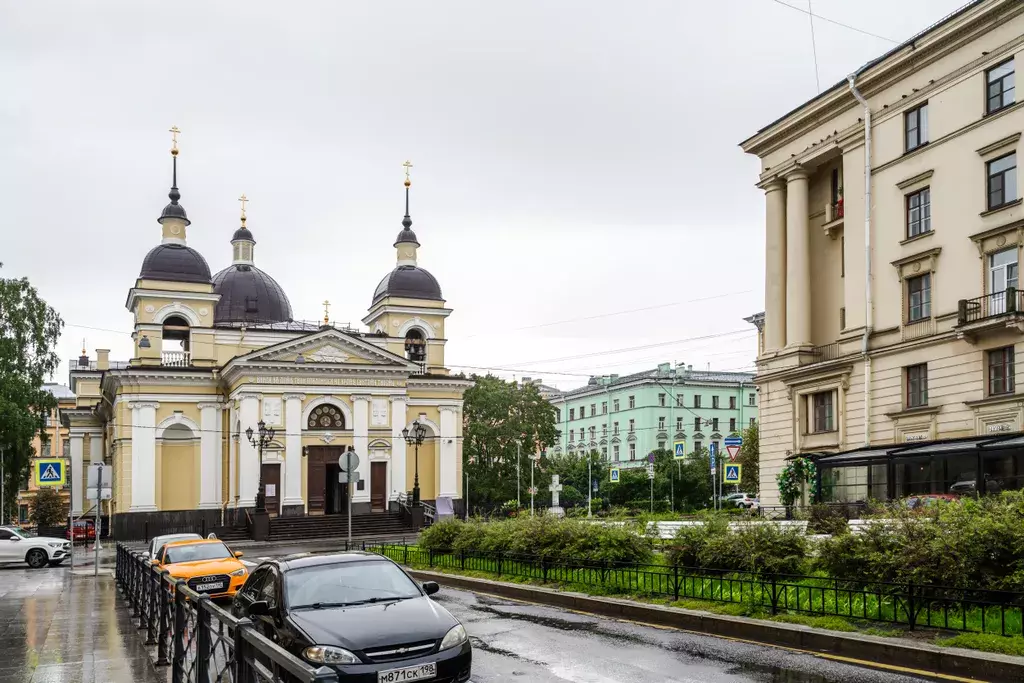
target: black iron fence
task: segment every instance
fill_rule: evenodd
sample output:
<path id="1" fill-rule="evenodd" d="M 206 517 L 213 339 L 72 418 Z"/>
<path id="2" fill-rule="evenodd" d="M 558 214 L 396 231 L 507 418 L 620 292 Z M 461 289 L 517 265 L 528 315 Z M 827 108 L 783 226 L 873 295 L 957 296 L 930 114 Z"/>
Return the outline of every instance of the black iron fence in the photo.
<path id="1" fill-rule="evenodd" d="M 235 509 L 185 510 L 176 511 L 120 513 L 113 516 L 111 525 L 113 537 L 120 541 L 147 541 L 158 535 L 177 533 L 197 533 L 204 536 L 220 527 L 239 528 L 246 526 L 246 508 Z"/>
<path id="2" fill-rule="evenodd" d="M 802 614 L 889 623 L 912 629 L 923 626 L 958 631 L 1024 635 L 1024 593 L 964 589 L 907 583 L 868 582 L 800 575 L 770 575 L 656 564 L 628 564 L 505 553 L 446 552 L 405 545 L 367 544 L 366 549 L 411 567 L 480 572 L 505 577 L 596 588 L 603 594 L 645 595 L 680 600 L 701 600 L 746 605 L 754 612 Z"/>
<path id="3" fill-rule="evenodd" d="M 337 682 L 337 673 L 325 667 L 316 669 L 281 648 L 258 632 L 253 622 L 246 618 L 237 618 L 212 602 L 209 596 L 195 592 L 183 580 L 171 578 L 166 570 L 160 570 L 138 552 L 118 542 L 115 570 L 118 586 L 141 630 L 146 631 L 146 644 L 157 648 L 157 666 L 171 666 L 171 683 L 304 683 Z"/>
<path id="4" fill-rule="evenodd" d="M 1022 292 L 1013 287 L 1009 287 L 1005 290 L 976 298 L 959 300 L 958 305 L 958 316 L 957 325 L 961 326 L 988 318 L 1011 314 L 1024 310 L 1021 299 Z"/>

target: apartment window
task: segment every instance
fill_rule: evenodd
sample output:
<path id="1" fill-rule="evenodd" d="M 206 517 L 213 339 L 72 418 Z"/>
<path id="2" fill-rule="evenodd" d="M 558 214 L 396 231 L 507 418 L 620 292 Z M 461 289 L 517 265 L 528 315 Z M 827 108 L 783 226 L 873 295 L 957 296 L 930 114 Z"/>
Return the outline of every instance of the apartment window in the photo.
<path id="1" fill-rule="evenodd" d="M 839 318 L 840 330 L 846 330 L 846 310 L 844 306 L 839 309 Z"/>
<path id="2" fill-rule="evenodd" d="M 571 442 L 575 440 L 575 430 L 570 430 L 569 433 L 569 441 Z"/>
<path id="3" fill-rule="evenodd" d="M 635 420 L 630 418 L 629 423 L 629 432 L 632 433 L 635 431 Z"/>
<path id="4" fill-rule="evenodd" d="M 592 426 L 589 429 L 590 440 L 594 440 L 595 439 L 596 431 L 596 427 Z"/>
<path id="5" fill-rule="evenodd" d="M 695 394 L 694 397 L 694 408 L 700 408 L 701 406 L 701 395 Z"/>
<path id="6" fill-rule="evenodd" d="M 619 423 L 614 421 L 613 426 L 613 435 L 618 435 L 619 433 Z"/>
<path id="7" fill-rule="evenodd" d="M 988 351 L 988 387 L 990 395 L 1010 394 L 1014 392 L 1014 347 L 1011 346 Z"/>
<path id="8" fill-rule="evenodd" d="M 756 393 L 749 393 L 748 396 L 748 405 L 751 406 L 755 406 L 756 404 Z"/>
<path id="9" fill-rule="evenodd" d="M 601 452 L 602 456 L 602 460 L 607 461 L 608 457 L 608 449 L 605 445 L 605 447 L 602 447 Z"/>
<path id="10" fill-rule="evenodd" d="M 1017 200 L 1016 157 L 1014 152 L 987 163 L 987 177 L 988 209 L 995 209 Z"/>
<path id="11" fill-rule="evenodd" d="M 666 395 L 662 393 L 661 392 L 658 396 L 659 406 L 663 408 L 666 404 Z"/>
<path id="12" fill-rule="evenodd" d="M 736 425 L 737 421 L 736 418 L 730 418 L 729 425 L 729 431 L 731 432 L 735 432 L 736 430 Z"/>
<path id="13" fill-rule="evenodd" d="M 756 418 L 752 417 L 749 420 L 749 426 L 753 427 L 754 426 L 756 422 Z"/>
<path id="14" fill-rule="evenodd" d="M 717 417 L 712 419 L 712 431 L 716 433 L 719 429 L 719 417 L 718 419 Z"/>
<path id="15" fill-rule="evenodd" d="M 676 399 L 676 406 L 679 407 L 684 407 L 683 396 L 682 394 L 677 394 Z"/>
<path id="16" fill-rule="evenodd" d="M 737 405 L 737 402 L 736 397 L 732 396 L 730 397 L 729 398 L 729 407 L 731 410 L 735 410 Z"/>
<path id="17" fill-rule="evenodd" d="M 682 431 L 683 427 L 683 418 L 681 417 L 677 417 L 676 420 L 676 431 Z"/>
<path id="18" fill-rule="evenodd" d="M 986 72 L 987 87 L 986 92 L 987 104 L 986 111 L 990 114 L 1015 103 L 1015 83 L 1014 60 L 1011 58 Z"/>
<path id="19" fill-rule="evenodd" d="M 602 414 L 607 414 L 608 410 L 608 405 L 607 401 L 601 403 L 601 410 Z"/>
<path id="20" fill-rule="evenodd" d="M 694 420 L 694 424 L 693 428 L 695 432 L 700 431 L 701 425 L 701 418 L 699 417 L 695 417 Z"/>
<path id="21" fill-rule="evenodd" d="M 628 446 L 629 454 L 629 458 L 631 461 L 636 459 L 636 444 L 631 442 Z"/>
<path id="22" fill-rule="evenodd" d="M 635 396 L 630 396 L 628 397 L 629 409 L 634 409 L 635 407 Z"/>
<path id="23" fill-rule="evenodd" d="M 62 439 L 62 456 L 66 458 L 70 457 L 70 439 Z"/>
<path id="24" fill-rule="evenodd" d="M 834 431 L 833 391 L 815 393 L 811 396 L 812 412 L 812 432 L 817 433 Z"/>
<path id="25" fill-rule="evenodd" d="M 593 417 L 596 415 L 596 404 L 591 404 L 590 407 L 590 416 Z"/>
<path id="26" fill-rule="evenodd" d="M 927 406 L 928 402 L 927 389 L 927 364 L 921 364 L 917 365 L 906 367 L 906 408 L 914 408 Z"/>
<path id="27" fill-rule="evenodd" d="M 717 396 L 713 396 L 712 399 L 712 408 L 717 409 L 720 407 L 719 404 L 719 397 Z"/>
<path id="28" fill-rule="evenodd" d="M 656 443 L 658 443 L 658 449 L 661 450 L 665 450 L 665 447 L 666 443 L 664 440 L 660 440 Z"/>
<path id="29" fill-rule="evenodd" d="M 907 228 L 908 239 L 931 231 L 930 200 L 930 188 L 927 187 L 906 196 Z"/>
<path id="30" fill-rule="evenodd" d="M 617 413 L 620 409 L 620 401 L 616 398 L 613 402 L 613 411 Z"/>
<path id="31" fill-rule="evenodd" d="M 913 278 L 908 278 L 907 282 L 908 302 L 908 322 L 913 322 L 925 319 L 931 317 L 930 302 L 930 273 L 927 273 Z"/>
<path id="32" fill-rule="evenodd" d="M 51 441 L 47 440 L 41 443 L 42 456 L 47 458 L 51 457 Z"/>
<path id="33" fill-rule="evenodd" d="M 694 441 L 694 452 L 696 453 L 700 453 L 702 449 L 702 442 L 698 440 L 699 441 Z"/>
<path id="34" fill-rule="evenodd" d="M 905 126 L 905 151 L 909 152 L 928 142 L 928 105 L 925 103 L 916 108 L 906 112 L 904 120 Z"/>
<path id="35" fill-rule="evenodd" d="M 830 184 L 831 206 L 836 207 L 841 196 L 840 173 L 839 167 L 835 167 L 831 170 L 830 177 Z"/>
<path id="36" fill-rule="evenodd" d="M 602 426 L 602 436 L 606 437 L 607 435 L 607 423 L 603 423 Z"/>
<path id="37" fill-rule="evenodd" d="M 575 420 L 575 409 L 570 409 L 569 414 L 569 420 L 571 421 Z"/>
<path id="38" fill-rule="evenodd" d="M 586 418 L 586 407 L 585 405 L 581 405 L 579 409 L 579 417 L 581 420 Z"/>
<path id="39" fill-rule="evenodd" d="M 666 418 L 663 416 L 658 418 L 658 427 L 659 431 L 664 431 L 666 422 Z"/>
<path id="40" fill-rule="evenodd" d="M 561 421 L 561 413 L 560 409 L 556 408 L 555 410 L 556 418 L 556 422 L 560 423 Z"/>
<path id="41" fill-rule="evenodd" d="M 618 445 L 614 445 L 613 448 L 613 453 L 614 461 L 618 462 L 620 459 L 620 446 Z"/>

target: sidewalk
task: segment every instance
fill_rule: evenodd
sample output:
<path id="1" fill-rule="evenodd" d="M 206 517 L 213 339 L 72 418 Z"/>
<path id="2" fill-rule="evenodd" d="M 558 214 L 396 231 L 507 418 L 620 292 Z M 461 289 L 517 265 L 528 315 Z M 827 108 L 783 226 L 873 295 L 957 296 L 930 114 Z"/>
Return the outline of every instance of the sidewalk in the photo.
<path id="1" fill-rule="evenodd" d="M 114 579 L 110 576 L 89 577 L 74 576 L 65 568 L 47 570 L 13 569 L 0 570 L 0 679 L 1 683 L 163 683 L 164 677 L 157 673 L 129 615 L 118 599 Z"/>

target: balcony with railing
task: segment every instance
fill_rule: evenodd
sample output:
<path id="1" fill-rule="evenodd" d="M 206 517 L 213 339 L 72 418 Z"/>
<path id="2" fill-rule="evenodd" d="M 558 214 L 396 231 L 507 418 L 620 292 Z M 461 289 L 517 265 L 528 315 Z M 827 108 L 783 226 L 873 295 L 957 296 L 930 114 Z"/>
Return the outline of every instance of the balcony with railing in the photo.
<path id="1" fill-rule="evenodd" d="M 161 364 L 166 367 L 187 367 L 191 366 L 191 353 L 188 351 L 166 351 L 161 353 Z"/>
<path id="2" fill-rule="evenodd" d="M 838 230 L 842 228 L 844 223 L 844 215 L 843 200 L 840 196 L 836 202 L 827 202 L 825 206 L 823 229 L 829 237 L 834 238 L 838 235 Z"/>
<path id="3" fill-rule="evenodd" d="M 972 341 L 986 334 L 1010 328 L 1020 328 L 1024 322 L 1024 302 L 1021 291 L 1012 286 L 1002 291 L 970 299 L 959 300 L 958 304 L 956 329 L 958 337 Z"/>

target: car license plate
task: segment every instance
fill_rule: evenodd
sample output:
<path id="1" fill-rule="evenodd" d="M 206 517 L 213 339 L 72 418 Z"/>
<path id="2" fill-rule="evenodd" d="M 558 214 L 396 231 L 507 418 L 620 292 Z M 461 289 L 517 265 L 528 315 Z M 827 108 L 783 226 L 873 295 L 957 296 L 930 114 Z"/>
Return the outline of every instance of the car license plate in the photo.
<path id="1" fill-rule="evenodd" d="M 221 591 L 224 590 L 224 585 L 221 581 L 216 583 L 209 583 L 197 584 L 194 590 L 197 592 Z"/>
<path id="2" fill-rule="evenodd" d="M 378 673 L 378 683 L 399 683 L 405 681 L 418 681 L 431 679 L 436 677 L 436 663 L 429 663 L 400 669 L 395 669 L 384 671 Z"/>

